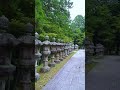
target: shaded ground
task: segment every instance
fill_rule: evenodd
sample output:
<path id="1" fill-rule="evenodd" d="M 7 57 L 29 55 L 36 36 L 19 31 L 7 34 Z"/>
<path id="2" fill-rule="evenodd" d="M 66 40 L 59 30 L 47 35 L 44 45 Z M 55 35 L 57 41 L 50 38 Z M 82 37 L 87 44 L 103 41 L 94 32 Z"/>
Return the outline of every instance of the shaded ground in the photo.
<path id="1" fill-rule="evenodd" d="M 98 62 L 92 62 L 85 65 L 85 70 L 86 74 L 90 71 L 96 66 Z"/>
<path id="2" fill-rule="evenodd" d="M 105 56 L 100 62 L 100 63 L 95 66 L 95 68 L 90 71 L 86 76 L 86 84 L 85 82 L 86 86 L 86 90 L 120 90 L 120 56 Z"/>
<path id="3" fill-rule="evenodd" d="M 85 51 L 83 50 L 79 50 L 75 55 L 71 57 L 71 58 L 64 66 L 54 77 L 55 78 L 51 79 L 48 83 L 42 90 L 85 90 Z"/>

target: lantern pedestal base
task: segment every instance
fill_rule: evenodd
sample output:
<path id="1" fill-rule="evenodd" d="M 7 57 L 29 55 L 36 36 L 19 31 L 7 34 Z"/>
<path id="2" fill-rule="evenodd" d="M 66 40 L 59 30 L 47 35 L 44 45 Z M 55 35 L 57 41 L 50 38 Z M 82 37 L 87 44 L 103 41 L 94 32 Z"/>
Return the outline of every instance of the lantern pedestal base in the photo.
<path id="1" fill-rule="evenodd" d="M 55 64 L 56 62 L 57 64 L 60 63 L 60 60 L 55 60 Z"/>
<path id="2" fill-rule="evenodd" d="M 56 65 L 55 61 L 54 63 L 50 63 L 49 66 L 51 67 L 55 67 L 55 63 Z"/>
<path id="3" fill-rule="evenodd" d="M 60 61 L 63 61 L 63 58 L 60 58 Z"/>
<path id="4" fill-rule="evenodd" d="M 39 73 L 35 73 L 35 79 L 36 81 L 40 79 L 40 74 Z"/>
<path id="5" fill-rule="evenodd" d="M 50 67 L 48 66 L 43 66 L 45 67 L 41 68 L 41 72 L 45 73 L 46 72 L 50 71 Z"/>

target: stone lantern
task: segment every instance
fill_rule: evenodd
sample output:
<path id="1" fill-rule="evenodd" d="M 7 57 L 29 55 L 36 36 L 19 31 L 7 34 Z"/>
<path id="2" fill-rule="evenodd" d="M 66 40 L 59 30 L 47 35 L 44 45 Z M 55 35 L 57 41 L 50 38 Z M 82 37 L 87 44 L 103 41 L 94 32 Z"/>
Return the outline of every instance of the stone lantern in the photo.
<path id="1" fill-rule="evenodd" d="M 77 50 L 77 46 L 76 48 L 77 44 L 75 44 L 75 50 Z"/>
<path id="2" fill-rule="evenodd" d="M 91 42 L 88 48 L 89 48 L 89 61 L 90 63 L 93 57 L 94 51 L 94 44 Z"/>
<path id="3" fill-rule="evenodd" d="M 14 36 L 12 34 L 8 34 L 7 32 L 9 24 L 9 20 L 4 16 L 0 17 L 0 90 L 6 90 L 6 89 L 8 90 L 10 87 L 9 88 L 10 84 L 9 82 L 11 82 L 9 81 L 13 79 L 13 72 L 14 72 L 16 68 L 15 66 L 11 64 L 11 61 L 12 57 L 11 59 L 12 50 L 18 43 L 18 42 Z"/>
<path id="4" fill-rule="evenodd" d="M 67 57 L 66 56 L 65 51 L 65 44 L 64 42 L 62 47 L 63 51 L 63 58 Z"/>
<path id="5" fill-rule="evenodd" d="M 62 61 L 64 58 L 64 44 L 62 39 L 61 41 L 61 55 Z"/>
<path id="6" fill-rule="evenodd" d="M 59 56 L 59 60 L 62 61 L 62 53 L 61 50 L 62 52 L 61 45 L 61 39 L 58 39 L 58 48 Z"/>
<path id="7" fill-rule="evenodd" d="M 56 50 L 57 50 L 55 63 L 60 63 L 60 59 L 59 61 L 60 57 L 60 53 L 59 55 L 60 52 L 60 49 L 59 44 L 60 46 L 59 40 L 58 38 L 58 42 L 56 44 Z"/>
<path id="8" fill-rule="evenodd" d="M 59 51 L 60 49 L 60 55 L 59 53 L 60 57 L 60 60 L 63 61 L 63 55 L 62 51 L 63 53 L 62 44 L 62 40 L 60 40 L 59 49 L 60 47 Z"/>
<path id="9" fill-rule="evenodd" d="M 90 57 L 90 52 L 89 54 L 90 50 L 89 45 L 92 43 L 90 41 L 87 37 L 85 40 L 85 62 L 88 63 L 90 61 L 88 61 Z"/>
<path id="10" fill-rule="evenodd" d="M 104 54 L 104 47 L 101 43 L 100 45 L 100 56 L 103 56 Z"/>
<path id="11" fill-rule="evenodd" d="M 95 51 L 97 56 L 99 56 L 100 52 L 100 49 L 99 44 L 96 44 Z"/>
<path id="12" fill-rule="evenodd" d="M 74 44 L 72 44 L 72 52 L 74 49 Z"/>
<path id="13" fill-rule="evenodd" d="M 70 53 L 70 41 L 68 44 L 68 56 Z"/>
<path id="14" fill-rule="evenodd" d="M 69 45 L 69 53 L 73 52 L 72 51 L 72 42 L 70 42 Z"/>
<path id="15" fill-rule="evenodd" d="M 67 55 L 69 55 L 69 43 L 67 43 Z"/>
<path id="16" fill-rule="evenodd" d="M 103 56 L 104 52 L 104 48 L 102 44 L 97 44 L 96 47 L 96 55 L 100 57 Z"/>
<path id="17" fill-rule="evenodd" d="M 71 50 L 74 51 L 74 45 L 75 44 L 71 43 Z"/>
<path id="18" fill-rule="evenodd" d="M 69 55 L 69 43 L 67 43 L 67 55 Z"/>
<path id="19" fill-rule="evenodd" d="M 48 65 L 48 56 L 51 54 L 50 47 L 51 44 L 49 40 L 49 36 L 47 36 L 46 35 L 45 40 L 43 43 L 43 53 L 42 51 L 43 59 L 43 67 L 41 68 L 41 72 L 44 72 L 42 73 L 47 72 L 51 69 L 50 68 Z"/>
<path id="20" fill-rule="evenodd" d="M 104 47 L 101 43 L 101 56 L 105 55 L 104 54 Z"/>
<path id="21" fill-rule="evenodd" d="M 53 42 L 51 42 L 51 61 L 49 65 L 50 67 L 54 67 L 56 63 L 55 62 L 55 54 L 57 53 L 56 46 L 55 38 L 53 38 Z"/>
<path id="22" fill-rule="evenodd" d="M 34 57 L 35 59 L 34 55 L 35 56 L 34 50 L 35 52 L 35 38 L 36 37 L 32 36 L 32 34 L 34 27 L 31 23 L 27 23 L 29 24 L 26 24 L 25 29 L 26 27 L 26 35 L 24 35 L 18 38 L 18 39 L 20 42 L 18 46 L 19 50 L 19 63 L 18 68 L 20 69 L 19 71 L 20 75 L 19 80 L 18 82 L 20 83 L 18 87 L 19 87 L 19 90 L 31 90 L 31 88 L 33 88 L 31 84 L 31 77 L 32 79 L 31 74 L 32 70 L 34 70 L 35 66 L 35 62 Z"/>
<path id="23" fill-rule="evenodd" d="M 35 36 L 35 63 L 36 61 L 35 66 L 35 79 L 38 80 L 40 76 L 38 72 L 37 74 L 36 66 L 37 68 L 37 61 L 40 60 L 41 56 L 40 49 L 40 45 L 41 47 L 42 43 L 39 39 L 38 41 L 39 35 L 36 31 Z"/>
<path id="24" fill-rule="evenodd" d="M 91 55 L 92 57 L 94 54 L 94 48 L 95 48 L 93 43 L 91 42 L 90 46 L 89 44 L 90 51 L 89 52 Z"/>
<path id="25" fill-rule="evenodd" d="M 68 56 L 68 47 L 66 42 L 65 47 L 65 56 Z"/>
<path id="26" fill-rule="evenodd" d="M 72 42 L 70 42 L 69 45 L 69 49 L 70 49 L 69 51 L 71 54 L 72 50 Z"/>
<path id="27" fill-rule="evenodd" d="M 78 46 L 79 45 L 75 44 L 75 50 L 78 50 Z"/>

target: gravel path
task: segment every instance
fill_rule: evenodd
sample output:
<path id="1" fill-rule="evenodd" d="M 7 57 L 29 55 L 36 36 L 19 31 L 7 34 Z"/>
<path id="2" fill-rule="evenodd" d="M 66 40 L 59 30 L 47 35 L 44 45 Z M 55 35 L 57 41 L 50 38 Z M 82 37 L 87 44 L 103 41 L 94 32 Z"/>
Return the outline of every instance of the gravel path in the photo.
<path id="1" fill-rule="evenodd" d="M 78 52 L 71 57 L 71 58 L 63 67 L 53 78 L 53 79 L 50 80 L 42 90 L 85 90 L 85 50 L 78 50 L 80 51 L 76 51 Z"/>

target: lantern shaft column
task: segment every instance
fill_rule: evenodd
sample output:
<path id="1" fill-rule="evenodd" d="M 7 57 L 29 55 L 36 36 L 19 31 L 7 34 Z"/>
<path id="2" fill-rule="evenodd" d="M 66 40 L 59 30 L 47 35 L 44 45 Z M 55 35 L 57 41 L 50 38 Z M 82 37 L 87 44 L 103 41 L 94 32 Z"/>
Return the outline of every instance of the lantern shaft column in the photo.
<path id="1" fill-rule="evenodd" d="M 44 73 L 49 71 L 50 69 L 50 67 L 48 65 L 48 57 L 51 53 L 50 48 L 50 44 L 51 44 L 49 40 L 48 42 L 49 38 L 47 35 L 45 38 L 45 41 L 43 43 L 43 54 L 42 52 L 43 58 L 43 67 L 41 68 L 41 72 L 43 72 Z"/>

